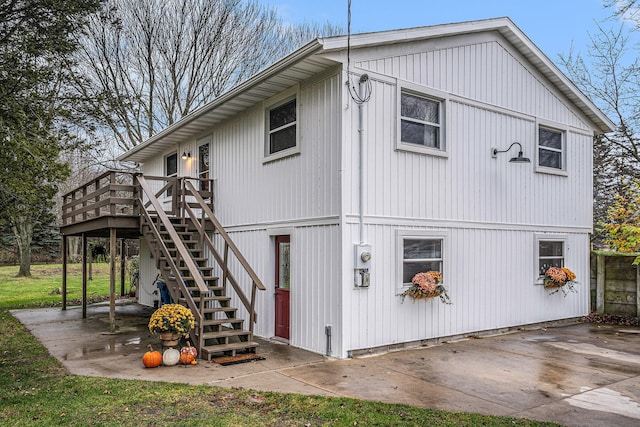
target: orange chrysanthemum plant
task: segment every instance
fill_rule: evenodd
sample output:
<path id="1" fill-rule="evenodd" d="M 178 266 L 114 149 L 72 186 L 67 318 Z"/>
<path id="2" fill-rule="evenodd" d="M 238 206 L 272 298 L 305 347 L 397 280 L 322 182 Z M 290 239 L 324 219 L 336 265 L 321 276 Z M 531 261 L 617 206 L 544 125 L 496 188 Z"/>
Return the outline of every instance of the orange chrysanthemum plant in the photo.
<path id="1" fill-rule="evenodd" d="M 570 269 L 562 267 L 550 267 L 545 273 L 543 281 L 544 287 L 551 290 L 550 294 L 556 293 L 561 290 L 565 296 L 570 292 L 577 292 L 574 286 L 575 282 L 576 276 Z"/>
<path id="2" fill-rule="evenodd" d="M 450 297 L 448 296 L 446 288 L 442 284 L 442 276 L 441 272 L 433 271 L 427 271 L 429 272 L 416 274 L 412 279 L 412 283 L 411 287 L 402 293 L 402 303 L 407 295 L 414 299 L 434 298 L 439 297 L 442 302 L 446 304 L 451 304 Z"/>

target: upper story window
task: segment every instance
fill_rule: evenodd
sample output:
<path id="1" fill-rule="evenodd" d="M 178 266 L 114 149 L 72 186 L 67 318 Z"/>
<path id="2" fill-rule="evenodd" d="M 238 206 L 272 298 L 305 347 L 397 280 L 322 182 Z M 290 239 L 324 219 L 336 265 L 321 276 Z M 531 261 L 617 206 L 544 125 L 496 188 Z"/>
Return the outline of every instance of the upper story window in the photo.
<path id="1" fill-rule="evenodd" d="M 178 165 L 178 160 L 177 162 L 178 157 L 177 152 L 167 155 L 165 158 L 165 176 L 170 177 L 177 177 Z M 171 197 L 172 193 L 172 188 L 170 187 L 167 191 L 166 195 Z"/>
<path id="2" fill-rule="evenodd" d="M 289 150 L 294 149 L 297 145 L 297 108 L 296 97 L 285 101 L 277 105 L 270 107 L 267 112 L 268 127 L 267 132 L 267 140 L 266 155 L 269 156 Z"/>
<path id="3" fill-rule="evenodd" d="M 538 130 L 538 166 L 544 168 L 549 168 L 559 170 L 565 170 L 566 156 L 565 131 L 544 127 L 540 126 Z"/>
<path id="4" fill-rule="evenodd" d="M 199 145 L 198 150 L 198 178 L 200 179 L 199 184 L 201 191 L 210 191 L 210 180 L 209 182 L 210 175 L 210 171 L 209 142 Z"/>
<path id="5" fill-rule="evenodd" d="M 165 176 L 169 177 L 173 177 L 177 176 L 177 153 L 173 153 L 165 157 Z"/>
<path id="6" fill-rule="evenodd" d="M 447 94 L 414 83 L 398 81 L 398 125 L 396 145 L 396 150 L 401 150 L 446 157 L 445 127 L 446 123 L 446 106 Z"/>
<path id="7" fill-rule="evenodd" d="M 409 93 L 402 92 L 401 97 L 401 142 L 404 143 L 416 144 L 432 148 L 441 149 L 442 145 L 441 136 L 441 118 L 442 102 L 440 101 Z"/>

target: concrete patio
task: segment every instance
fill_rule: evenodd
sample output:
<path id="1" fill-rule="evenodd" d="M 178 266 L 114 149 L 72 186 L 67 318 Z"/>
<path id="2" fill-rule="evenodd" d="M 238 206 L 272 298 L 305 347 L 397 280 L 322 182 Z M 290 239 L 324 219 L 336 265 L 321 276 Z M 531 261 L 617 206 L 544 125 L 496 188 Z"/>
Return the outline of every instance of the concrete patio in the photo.
<path id="1" fill-rule="evenodd" d="M 116 307 L 118 331 L 110 334 L 108 304 L 89 305 L 87 319 L 82 319 L 80 308 L 17 310 L 11 311 L 72 374 L 156 381 L 169 381 L 225 387 L 242 387 L 256 390 L 350 397 L 448 410 L 517 417 L 556 422 L 570 426 L 640 426 L 640 328 L 580 324 L 520 331 L 488 337 L 466 339 L 425 347 L 345 360 L 335 360 L 273 341 L 261 340 L 258 354 L 266 360 L 228 366 L 200 360 L 197 366 L 144 368 L 141 359 L 149 344 L 159 347 L 158 337 L 148 334 L 147 323 L 153 309 L 122 301 Z"/>

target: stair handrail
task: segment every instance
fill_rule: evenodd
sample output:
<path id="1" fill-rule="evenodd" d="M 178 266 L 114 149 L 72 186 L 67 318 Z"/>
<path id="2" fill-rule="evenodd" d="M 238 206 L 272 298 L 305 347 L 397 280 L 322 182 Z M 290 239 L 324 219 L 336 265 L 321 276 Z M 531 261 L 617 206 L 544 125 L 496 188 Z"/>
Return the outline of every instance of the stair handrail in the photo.
<path id="1" fill-rule="evenodd" d="M 251 331 L 253 323 L 257 322 L 257 315 L 255 311 L 255 295 L 256 289 L 262 290 L 266 290 L 266 288 L 246 259 L 232 240 L 224 228 L 191 182 L 186 181 L 185 186 L 198 203 L 202 211 L 213 225 L 215 229 L 225 242 L 225 255 L 224 260 L 219 254 L 210 238 L 205 232 L 206 227 L 200 223 L 195 213 L 187 203 L 184 208 L 190 217 L 209 248 L 212 252 L 217 263 L 224 271 L 225 277 L 231 284 L 243 304 L 251 316 L 250 323 Z M 253 282 L 251 300 L 247 298 L 242 289 L 228 267 L 227 263 L 226 248 L 230 249 Z"/>
<path id="2" fill-rule="evenodd" d="M 180 256 L 191 275 L 201 293 L 205 293 L 209 290 L 202 277 L 199 269 L 193 260 L 188 250 L 175 230 L 168 216 L 162 207 L 159 201 L 155 196 L 152 190 L 144 178 L 138 174 L 137 180 L 143 192 L 149 199 L 152 205 L 156 210 L 158 217 L 167 230 L 167 232 L 173 241 Z M 171 261 L 172 269 L 175 269 L 174 276 L 182 282 L 179 272 L 168 252 L 165 245 L 164 249 L 167 259 Z M 193 311 L 198 311 L 190 295 L 186 288 L 182 291 Z M 157 238 L 161 241 L 158 230 L 154 230 L 154 233 L 158 233 Z M 143 211 L 148 215 L 146 207 Z M 184 289 L 184 282 L 180 284 Z"/>

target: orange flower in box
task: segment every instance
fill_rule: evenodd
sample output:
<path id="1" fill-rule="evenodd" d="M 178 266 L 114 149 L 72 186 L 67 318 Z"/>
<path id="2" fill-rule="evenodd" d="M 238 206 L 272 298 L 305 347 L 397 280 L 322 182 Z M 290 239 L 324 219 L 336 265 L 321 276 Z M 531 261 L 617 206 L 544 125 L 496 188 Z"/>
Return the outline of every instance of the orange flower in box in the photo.
<path id="1" fill-rule="evenodd" d="M 552 294 L 562 290 L 565 296 L 570 292 L 577 292 L 574 287 L 576 276 L 570 269 L 562 267 L 550 267 L 545 273 L 543 280 L 544 287 L 550 289 L 554 289 L 549 293 Z"/>
<path id="2" fill-rule="evenodd" d="M 402 293 L 402 303 L 407 295 L 414 299 L 418 299 L 439 297 L 442 302 L 446 304 L 451 304 L 451 302 L 446 289 L 442 283 L 442 276 L 441 272 L 435 271 L 427 271 L 429 272 L 417 273 L 412 279 L 412 283 L 411 287 Z"/>

